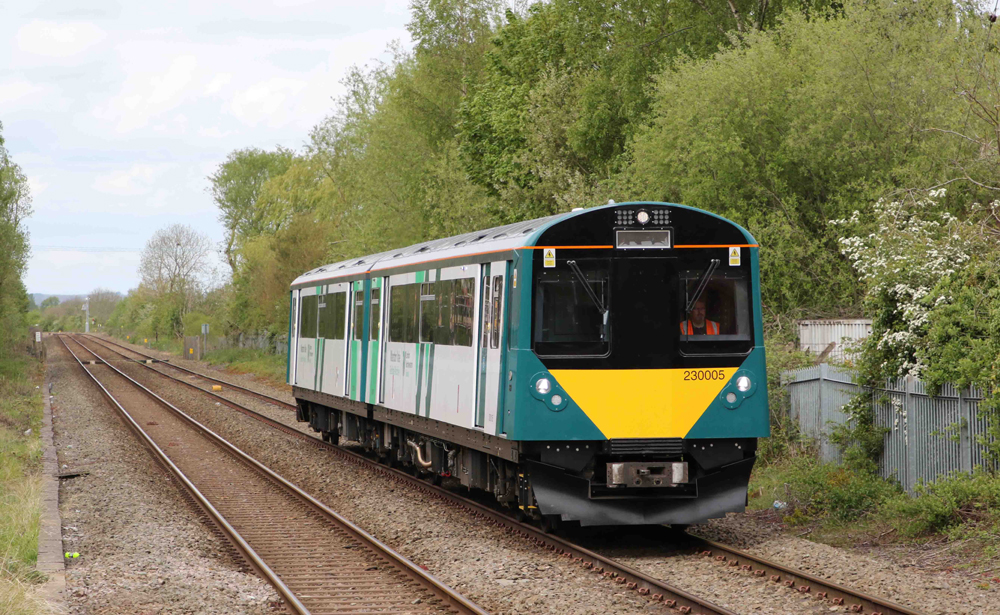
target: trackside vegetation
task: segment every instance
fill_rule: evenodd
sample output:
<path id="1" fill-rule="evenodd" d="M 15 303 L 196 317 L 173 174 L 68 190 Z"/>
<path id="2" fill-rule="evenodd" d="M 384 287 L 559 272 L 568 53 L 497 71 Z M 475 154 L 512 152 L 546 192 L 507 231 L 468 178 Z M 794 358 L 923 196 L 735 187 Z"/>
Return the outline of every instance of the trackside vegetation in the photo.
<path id="1" fill-rule="evenodd" d="M 31 586 L 44 578 L 33 571 L 37 556 L 37 539 L 40 520 L 40 466 L 41 448 L 39 434 L 42 417 L 42 365 L 28 353 L 27 315 L 29 303 L 22 280 L 29 251 L 25 220 L 31 213 L 31 199 L 26 178 L 19 166 L 12 161 L 5 147 L 0 123 L 0 612 L 16 615 L 48 611 L 33 595 Z"/>
<path id="2" fill-rule="evenodd" d="M 855 365 L 863 383 L 914 375 L 937 387 L 946 382 L 985 390 L 992 460 L 1000 460 L 1000 204 L 1000 54 L 991 16 L 970 0 L 736 0 L 721 2 L 658 0 L 554 0 L 524 4 L 495 0 L 412 0 L 408 28 L 413 45 L 392 45 L 386 60 L 352 68 L 329 116 L 311 129 L 301 150 L 246 148 L 233 151 L 206 181 L 226 234 L 224 283 L 174 284 L 148 279 L 117 305 L 107 323 L 118 332 L 172 340 L 210 318 L 213 332 L 282 335 L 287 331 L 289 281 L 322 264 L 444 236 L 614 201 L 646 199 L 682 203 L 718 213 L 746 227 L 760 243 L 762 295 L 774 435 L 761 443 L 754 506 L 788 501 L 780 513 L 791 522 L 819 523 L 832 528 L 863 522 L 890 524 L 888 539 L 939 537 L 995 529 L 996 468 L 940 480 L 911 499 L 875 473 L 883 439 L 864 403 L 852 405 L 853 427 L 837 434 L 848 461 L 842 466 L 819 465 L 788 416 L 779 372 L 808 364 L 814 359 L 796 350 L 796 319 L 868 316 L 875 323 Z M 220 354 L 212 359 L 267 373 L 278 371 L 273 357 Z"/>

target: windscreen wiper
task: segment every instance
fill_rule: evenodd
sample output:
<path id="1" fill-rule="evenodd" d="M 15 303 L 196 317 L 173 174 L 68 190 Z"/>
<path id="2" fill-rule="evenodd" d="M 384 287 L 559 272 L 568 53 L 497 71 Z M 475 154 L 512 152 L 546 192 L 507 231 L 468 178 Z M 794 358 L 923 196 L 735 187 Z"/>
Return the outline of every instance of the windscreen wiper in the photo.
<path id="1" fill-rule="evenodd" d="M 697 301 L 703 293 L 708 283 L 711 276 L 720 264 L 720 259 L 711 259 L 708 266 L 700 277 L 696 286 L 695 291 L 686 305 L 685 314 L 689 314 Z"/>
<path id="2" fill-rule="evenodd" d="M 588 282 L 575 260 L 569 260 L 566 265 L 568 265 L 584 288 L 591 300 L 603 316 L 606 325 L 607 319 L 608 311 L 605 307 L 602 302 Z"/>

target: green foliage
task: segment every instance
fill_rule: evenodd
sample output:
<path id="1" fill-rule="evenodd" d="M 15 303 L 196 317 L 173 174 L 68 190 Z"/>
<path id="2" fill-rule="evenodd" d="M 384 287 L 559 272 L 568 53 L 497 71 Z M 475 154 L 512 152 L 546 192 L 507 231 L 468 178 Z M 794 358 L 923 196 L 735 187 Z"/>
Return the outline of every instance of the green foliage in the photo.
<path id="1" fill-rule="evenodd" d="M 875 475 L 878 471 L 877 463 L 884 449 L 884 439 L 890 430 L 875 424 L 875 413 L 870 394 L 862 393 L 853 398 L 842 410 L 849 418 L 848 422 L 834 425 L 830 435 L 830 441 L 838 446 L 843 454 L 843 462 L 846 466 Z"/>
<path id="2" fill-rule="evenodd" d="M 268 178 L 282 174 L 291 164 L 294 154 L 289 150 L 278 147 L 275 152 L 267 152 L 254 147 L 232 152 L 227 159 L 209 179 L 211 184 L 209 190 L 220 211 L 220 219 L 228 232 L 225 253 L 233 270 L 237 269 L 237 253 L 240 239 L 255 236 L 268 231 L 269 214 L 266 210 L 258 206 L 259 195 Z"/>
<path id="3" fill-rule="evenodd" d="M 754 495 L 752 507 L 769 508 L 776 499 L 788 504 L 784 514 L 792 514 L 799 510 L 798 517 L 804 519 L 826 519 L 837 522 L 854 520 L 878 510 L 882 504 L 903 493 L 898 485 L 884 480 L 876 474 L 847 465 L 829 464 L 818 462 L 814 455 L 804 454 L 786 458 L 765 468 L 756 469 L 751 481 L 750 490 Z"/>
<path id="4" fill-rule="evenodd" d="M 924 176 L 942 169 L 945 154 L 957 152 L 957 144 L 926 128 L 934 123 L 961 119 L 962 107 L 947 84 L 956 31 L 949 1 L 932 1 L 901 8 L 893 2 L 845 3 L 842 18 L 820 20 L 789 12 L 774 30 L 748 34 L 735 46 L 708 59 L 682 58 L 657 78 L 651 121 L 640 130 L 629 153 L 632 163 L 619 184 L 628 194 L 684 203 L 719 213 L 746 226 L 761 244 L 762 299 L 774 311 L 781 314 L 801 306 L 824 313 L 856 306 L 860 294 L 847 261 L 837 254 L 836 234 L 826 223 L 890 186 L 923 184 Z"/>
<path id="5" fill-rule="evenodd" d="M 37 556 L 37 539 L 40 521 L 41 501 L 41 482 L 37 474 L 42 452 L 39 434 L 42 418 L 42 396 L 36 385 L 42 383 L 42 370 L 40 364 L 28 358 L 20 350 L 0 359 L 0 544 L 3 548 L 0 552 L 0 611 L 14 613 L 37 613 L 39 608 L 24 587 L 39 578 L 33 569 Z"/>
<path id="6" fill-rule="evenodd" d="M 249 373 L 259 376 L 276 384 L 284 385 L 286 376 L 286 356 L 253 349 L 230 348 L 211 352 L 205 355 L 204 360 L 211 364 L 224 365 L 228 369 L 237 373 Z"/>
<path id="7" fill-rule="evenodd" d="M 889 501 L 882 512 L 882 516 L 905 536 L 919 536 L 956 530 L 965 525 L 964 532 L 969 533 L 975 526 L 993 530 L 1000 521 L 1000 480 L 996 476 L 977 470 L 974 474 L 956 473 L 939 479 L 933 483 L 917 485 L 915 497 L 897 498 Z"/>

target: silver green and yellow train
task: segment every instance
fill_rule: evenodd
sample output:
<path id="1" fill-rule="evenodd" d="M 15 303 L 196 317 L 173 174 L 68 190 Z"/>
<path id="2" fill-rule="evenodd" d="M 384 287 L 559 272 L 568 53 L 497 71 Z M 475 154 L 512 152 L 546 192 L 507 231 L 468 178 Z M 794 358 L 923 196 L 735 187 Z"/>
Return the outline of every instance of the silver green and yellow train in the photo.
<path id="1" fill-rule="evenodd" d="M 298 403 L 297 419 L 306 421 L 328 441 L 356 441 L 388 461 L 491 493 L 498 502 L 547 524 L 573 520 L 585 525 L 690 524 L 744 510 L 758 439 L 770 435 L 761 311 L 757 243 L 744 228 L 709 212 L 671 203 L 635 202 L 595 207 L 438 240 L 320 267 L 298 277 L 291 286 L 288 377 Z"/>

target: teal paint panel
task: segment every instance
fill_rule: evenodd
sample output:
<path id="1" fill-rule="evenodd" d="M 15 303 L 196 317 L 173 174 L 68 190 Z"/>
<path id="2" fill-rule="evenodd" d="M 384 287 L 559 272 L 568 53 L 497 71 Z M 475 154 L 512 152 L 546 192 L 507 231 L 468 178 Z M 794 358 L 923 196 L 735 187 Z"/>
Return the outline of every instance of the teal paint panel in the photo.
<path id="1" fill-rule="evenodd" d="M 770 431 L 766 365 L 763 345 L 754 348 L 733 377 L 722 390 L 687 434 L 685 438 L 733 438 L 770 437 Z M 735 379 L 741 375 L 748 375 L 756 385 L 752 395 L 744 399 L 740 405 L 733 409 L 728 408 L 723 400 L 730 391 L 742 395 L 735 389 Z"/>
<path id="2" fill-rule="evenodd" d="M 368 397 L 368 401 L 371 403 L 376 403 L 377 368 L 379 357 L 378 341 L 369 341 L 369 347 L 370 365 L 369 365 L 371 377 L 369 378 Z"/>
<path id="3" fill-rule="evenodd" d="M 606 440 L 605 436 L 575 402 L 563 390 L 561 394 L 569 400 L 566 406 L 563 410 L 557 412 L 550 410 L 545 402 L 537 399 L 531 395 L 530 388 L 533 376 L 539 373 L 548 373 L 546 368 L 531 350 L 520 349 L 508 351 L 507 366 L 515 375 L 512 381 L 502 380 L 508 388 L 506 395 L 506 409 L 511 411 L 504 416 L 504 427 L 510 440 Z"/>
<path id="4" fill-rule="evenodd" d="M 432 393 L 433 385 L 433 377 L 434 357 L 436 345 L 437 344 L 429 343 L 427 353 L 428 357 L 427 366 L 427 390 L 425 406 L 425 416 L 430 418 L 431 412 Z"/>
<path id="5" fill-rule="evenodd" d="M 417 378 L 416 395 L 414 409 L 414 413 L 419 416 L 420 414 L 420 404 L 423 380 L 423 360 L 425 344 L 421 343 L 417 343 Z"/>

